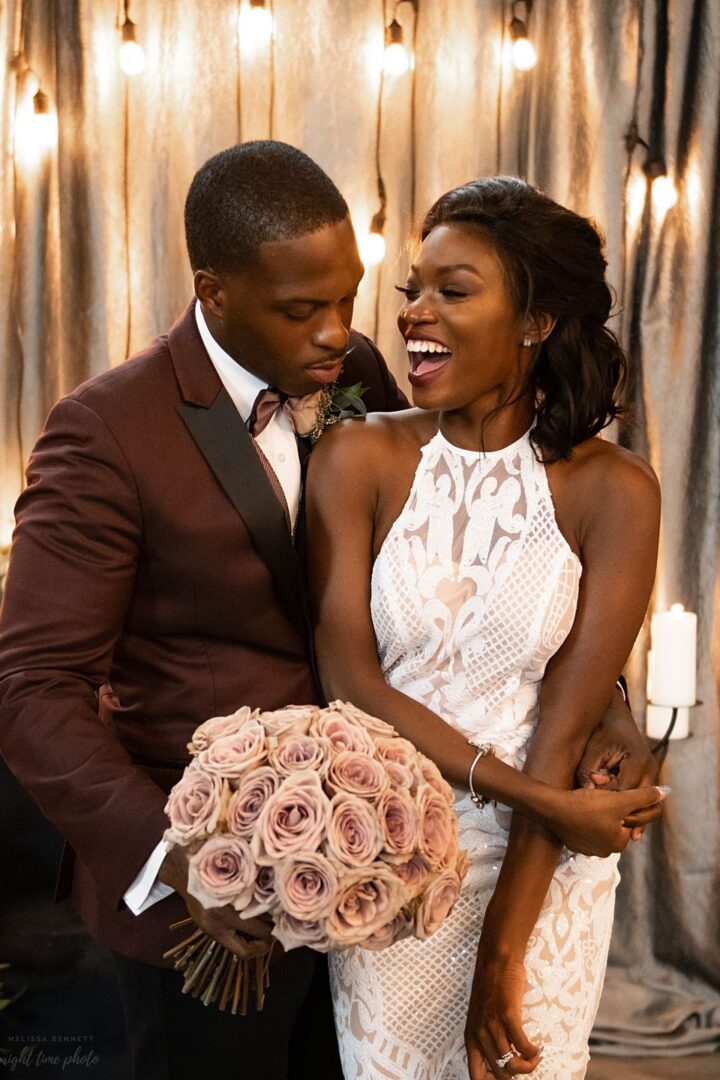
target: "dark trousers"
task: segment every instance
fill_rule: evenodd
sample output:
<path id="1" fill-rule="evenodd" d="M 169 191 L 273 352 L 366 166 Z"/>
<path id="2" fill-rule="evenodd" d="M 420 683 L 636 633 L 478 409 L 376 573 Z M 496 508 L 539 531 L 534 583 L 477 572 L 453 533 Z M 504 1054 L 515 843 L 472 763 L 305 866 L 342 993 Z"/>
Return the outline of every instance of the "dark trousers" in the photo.
<path id="1" fill-rule="evenodd" d="M 116 955 L 116 965 L 124 1008 L 132 1080 L 203 1080 L 217 1076 L 227 1080 L 343 1080 L 336 1043 L 325 957 L 305 949 L 296 949 L 281 957 L 271 969 L 271 980 L 263 1011 L 233 1016 L 181 993 L 182 977 L 177 971 L 154 967 Z"/>

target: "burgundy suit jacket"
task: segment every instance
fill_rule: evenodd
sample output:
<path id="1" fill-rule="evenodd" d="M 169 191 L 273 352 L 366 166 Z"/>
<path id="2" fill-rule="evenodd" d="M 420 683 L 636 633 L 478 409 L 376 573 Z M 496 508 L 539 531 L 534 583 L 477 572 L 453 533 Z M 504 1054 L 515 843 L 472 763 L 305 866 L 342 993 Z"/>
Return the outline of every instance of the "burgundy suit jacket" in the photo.
<path id="1" fill-rule="evenodd" d="M 188 760 L 186 745 L 195 727 L 210 716 L 228 714 L 244 704 L 265 709 L 321 700 L 309 660 L 309 631 L 303 573 L 280 507 L 245 428 L 202 344 L 191 305 L 172 329 L 126 363 L 89 381 L 55 405 L 29 462 L 26 487 L 16 507 L 17 524 L 0 621 L 0 752 L 45 814 L 66 837 L 74 853 L 73 897 L 92 934 L 121 954 L 160 965 L 162 952 L 178 939 L 167 926 L 185 912 L 179 896 L 169 897 L 136 918 L 121 898 L 164 832 L 166 794 Z M 407 404 L 371 341 L 352 332 L 354 349 L 347 360 L 342 382 L 365 384 L 368 410 L 396 410 Z"/>

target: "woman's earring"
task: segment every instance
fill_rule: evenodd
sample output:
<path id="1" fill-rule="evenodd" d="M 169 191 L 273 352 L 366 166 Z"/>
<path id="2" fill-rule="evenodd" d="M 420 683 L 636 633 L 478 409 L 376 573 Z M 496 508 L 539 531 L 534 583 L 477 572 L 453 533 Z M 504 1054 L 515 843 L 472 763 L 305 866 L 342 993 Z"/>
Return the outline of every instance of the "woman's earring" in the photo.
<path id="1" fill-rule="evenodd" d="M 532 338 L 529 336 L 525 336 L 522 341 L 522 345 L 525 347 L 530 347 L 533 343 Z"/>

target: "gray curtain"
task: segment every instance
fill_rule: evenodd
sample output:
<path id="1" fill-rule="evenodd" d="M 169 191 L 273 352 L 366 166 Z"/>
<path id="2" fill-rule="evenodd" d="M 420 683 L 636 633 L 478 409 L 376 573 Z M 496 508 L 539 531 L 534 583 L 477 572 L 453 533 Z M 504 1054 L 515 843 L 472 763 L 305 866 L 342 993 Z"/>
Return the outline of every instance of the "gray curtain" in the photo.
<path id="1" fill-rule="evenodd" d="M 700 1052 L 717 1046 L 720 1035 L 720 972 L 718 880 L 718 744 L 720 448 L 719 242 L 720 238 L 720 3 L 707 0 L 534 0 L 529 23 L 540 61 L 530 74 L 516 73 L 504 58 L 511 4 L 502 0 L 423 0 L 397 8 L 407 42 L 414 42 L 415 69 L 402 77 L 381 76 L 383 31 L 396 6 L 388 0 L 269 0 L 276 24 L 271 46 L 252 49 L 238 26 L 238 0 L 134 2 L 130 11 L 148 58 L 147 72 L 130 80 L 118 67 L 118 8 L 114 0 L 0 0 L 0 49 L 7 62 L 1 79 L 0 376 L 0 546 L 4 541 L 25 460 L 52 402 L 79 382 L 117 363 L 171 323 L 191 293 L 182 234 L 182 204 L 193 171 L 212 153 L 240 139 L 274 136 L 299 145 L 319 161 L 346 194 L 360 235 L 378 207 L 377 162 L 388 193 L 387 258 L 365 276 L 355 324 L 374 336 L 402 380 L 404 356 L 394 325 L 397 302 L 391 286 L 405 274 L 408 235 L 419 213 L 442 191 L 475 175 L 503 172 L 524 174 L 554 197 L 596 220 L 604 230 L 618 302 L 615 324 L 635 362 L 634 427 L 622 437 L 648 457 L 661 477 L 664 500 L 661 559 L 655 601 L 659 608 L 679 600 L 699 615 L 699 706 L 692 711 L 692 737 L 672 744 L 662 778 L 674 788 L 662 824 L 625 856 L 610 968 L 595 1035 L 605 1052 Z M 58 112 L 58 147 L 30 164 L 23 153 L 23 111 L 34 83 L 9 63 L 21 48 Z M 664 158 L 680 197 L 672 210 L 655 208 L 641 167 L 647 155 Z M 643 721 L 645 630 L 631 662 L 631 688 L 637 718 Z M 633 120 L 644 143 L 627 144 L 625 136 Z"/>

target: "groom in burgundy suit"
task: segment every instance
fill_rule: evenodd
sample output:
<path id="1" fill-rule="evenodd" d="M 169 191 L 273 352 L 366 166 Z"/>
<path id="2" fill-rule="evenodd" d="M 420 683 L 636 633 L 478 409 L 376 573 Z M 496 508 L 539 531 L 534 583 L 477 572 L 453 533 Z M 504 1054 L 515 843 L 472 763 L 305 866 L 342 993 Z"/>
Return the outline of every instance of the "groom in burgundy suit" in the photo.
<path id="1" fill-rule="evenodd" d="M 217 1075 L 254 1080 L 340 1077 L 323 959 L 303 948 L 277 957 L 264 1012 L 243 1018 L 228 1016 L 180 994 L 181 979 L 161 957 L 176 940 L 168 925 L 190 911 L 213 936 L 243 955 L 254 951 L 265 926 L 241 924 L 233 912 L 203 913 L 187 894 L 185 856 L 162 847 L 166 795 L 188 761 L 186 745 L 198 723 L 246 704 L 268 710 L 290 703 L 322 702 L 313 671 L 308 609 L 301 563 L 303 465 L 310 446 L 294 432 L 288 410 L 260 397 L 264 428 L 253 427 L 260 393 L 269 386 L 299 398 L 335 383 L 363 383 L 368 410 L 396 410 L 407 404 L 371 341 L 350 330 L 354 297 L 363 272 L 346 204 L 334 184 L 306 155 L 281 143 L 259 142 L 234 147 L 207 161 L 193 180 L 186 206 L 186 234 L 197 296 L 171 330 L 129 361 L 85 384 L 55 405 L 29 463 L 27 487 L 17 505 L 17 525 L 0 624 L 0 745 L 8 764 L 69 842 L 73 899 L 92 933 L 116 952 L 135 1080 L 173 1080 Z M 632 725 L 620 718 L 618 731 L 641 770 L 644 752 Z M 615 731 L 604 742 L 617 746 Z"/>

